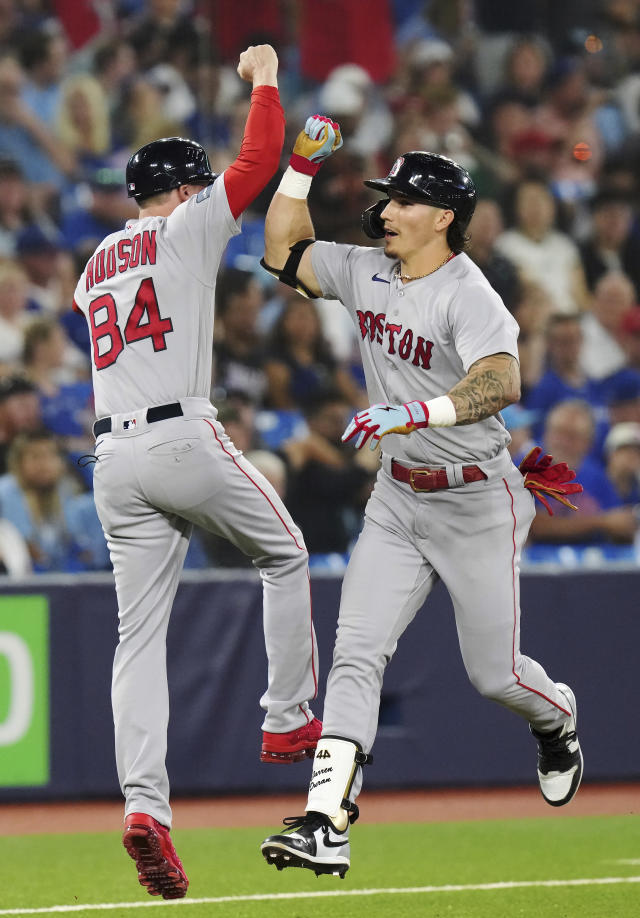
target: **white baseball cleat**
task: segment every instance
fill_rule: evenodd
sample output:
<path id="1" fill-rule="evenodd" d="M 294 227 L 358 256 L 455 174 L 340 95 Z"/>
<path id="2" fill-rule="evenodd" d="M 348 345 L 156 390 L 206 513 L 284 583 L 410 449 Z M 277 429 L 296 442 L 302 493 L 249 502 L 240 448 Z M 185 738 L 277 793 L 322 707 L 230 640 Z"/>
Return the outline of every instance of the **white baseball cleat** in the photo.
<path id="1" fill-rule="evenodd" d="M 538 764 L 537 771 L 541 792 L 546 802 L 553 806 L 563 806 L 572 800 L 579 788 L 583 772 L 583 759 L 576 731 L 577 716 L 575 696 L 567 685 L 558 682 L 557 687 L 566 702 L 571 715 L 562 726 L 549 733 L 542 733 L 530 727 L 532 733 L 538 744 Z"/>
<path id="2" fill-rule="evenodd" d="M 315 871 L 316 875 L 325 874 L 333 874 L 343 878 L 350 865 L 350 848 L 348 838 L 349 827 L 343 832 L 336 831 L 330 819 L 321 813 L 311 812 L 301 817 L 289 817 L 284 820 L 287 834 L 270 835 L 261 845 L 261 851 L 267 863 L 273 864 L 280 870 L 289 867 L 307 868 Z"/>

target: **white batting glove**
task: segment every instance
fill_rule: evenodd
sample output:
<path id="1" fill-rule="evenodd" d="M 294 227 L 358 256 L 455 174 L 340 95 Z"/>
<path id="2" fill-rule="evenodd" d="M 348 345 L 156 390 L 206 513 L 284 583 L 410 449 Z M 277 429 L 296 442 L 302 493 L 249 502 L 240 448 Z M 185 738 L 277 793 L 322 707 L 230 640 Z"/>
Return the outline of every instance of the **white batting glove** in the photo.
<path id="1" fill-rule="evenodd" d="M 314 115 L 307 119 L 304 130 L 300 132 L 295 142 L 289 164 L 295 171 L 314 176 L 328 157 L 342 146 L 343 142 L 339 124 L 324 116 Z"/>
<path id="2" fill-rule="evenodd" d="M 408 434 L 417 429 L 429 427 L 429 410 L 425 402 L 413 401 L 400 405 L 376 404 L 356 414 L 344 432 L 341 439 L 344 443 L 352 440 L 356 449 L 361 449 L 370 439 L 370 449 L 374 451 L 383 436 L 393 433 L 402 434 Z"/>

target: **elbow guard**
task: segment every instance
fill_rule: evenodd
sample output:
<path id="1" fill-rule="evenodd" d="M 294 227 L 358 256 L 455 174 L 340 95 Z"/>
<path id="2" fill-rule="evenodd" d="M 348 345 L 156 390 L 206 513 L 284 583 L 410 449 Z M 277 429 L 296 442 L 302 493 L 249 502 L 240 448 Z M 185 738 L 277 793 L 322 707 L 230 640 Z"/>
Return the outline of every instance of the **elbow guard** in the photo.
<path id="1" fill-rule="evenodd" d="M 317 298 L 313 292 L 297 277 L 297 272 L 300 261 L 305 250 L 316 241 L 314 239 L 306 239 L 296 242 L 290 249 L 290 254 L 283 268 L 279 269 L 267 264 L 263 257 L 260 261 L 261 266 L 272 275 L 282 282 L 295 289 L 304 296 L 312 299 Z"/>

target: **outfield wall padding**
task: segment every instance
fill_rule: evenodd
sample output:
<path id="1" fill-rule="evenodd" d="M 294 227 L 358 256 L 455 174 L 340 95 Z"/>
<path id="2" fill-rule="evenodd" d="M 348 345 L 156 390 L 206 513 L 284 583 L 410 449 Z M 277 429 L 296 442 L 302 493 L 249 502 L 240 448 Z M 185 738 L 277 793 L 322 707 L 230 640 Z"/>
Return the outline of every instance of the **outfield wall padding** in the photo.
<path id="1" fill-rule="evenodd" d="M 261 617 L 261 583 L 253 572 L 185 574 L 176 598 L 168 634 L 168 661 L 171 697 L 168 764 L 174 795 L 303 791 L 309 776 L 309 763 L 286 766 L 261 764 L 258 759 L 262 713 L 258 701 L 265 688 L 266 670 Z M 535 784 L 535 744 L 524 721 L 477 695 L 468 681 L 459 654 L 451 604 L 444 587 L 438 586 L 405 634 L 386 673 L 373 765 L 367 768 L 366 786 L 379 788 Z M 585 779 L 599 781 L 640 779 L 640 731 L 636 729 L 638 696 L 636 651 L 640 644 L 640 570 L 537 572 L 522 576 L 522 650 L 542 663 L 553 679 L 571 684 L 578 698 L 580 736 L 585 758 Z M 109 575 L 81 575 L 76 578 L 38 578 L 16 585 L 5 579 L 0 587 L 0 596 L 45 595 L 49 603 L 50 771 L 48 783 L 38 786 L 0 787 L 0 800 L 84 798 L 119 795 L 113 756 L 113 729 L 109 695 L 112 657 L 117 638 L 116 595 Z M 320 695 L 313 708 L 321 716 L 323 686 L 330 663 L 340 592 L 340 578 L 321 576 L 312 578 L 313 611 L 320 653 Z M 0 726 L 8 706 L 0 696 Z"/>

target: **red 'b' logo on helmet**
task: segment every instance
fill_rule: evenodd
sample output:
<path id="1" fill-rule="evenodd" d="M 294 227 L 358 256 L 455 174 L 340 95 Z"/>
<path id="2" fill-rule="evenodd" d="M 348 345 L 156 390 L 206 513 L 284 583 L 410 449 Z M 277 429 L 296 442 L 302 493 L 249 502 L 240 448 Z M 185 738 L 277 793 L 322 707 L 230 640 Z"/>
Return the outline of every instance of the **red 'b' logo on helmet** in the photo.
<path id="1" fill-rule="evenodd" d="M 395 177 L 398 173 L 400 169 L 404 162 L 404 157 L 400 156 L 396 160 L 389 173 L 388 177 Z"/>

